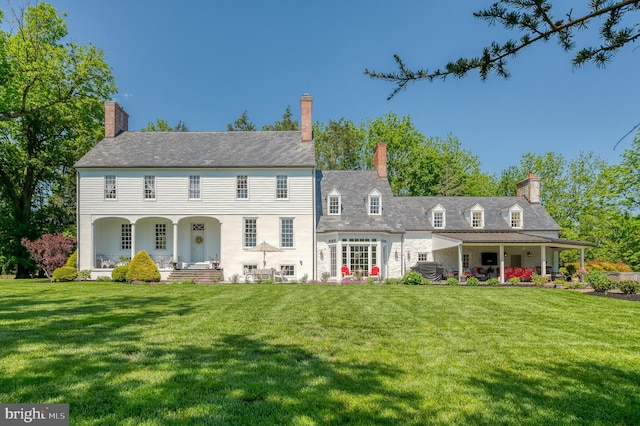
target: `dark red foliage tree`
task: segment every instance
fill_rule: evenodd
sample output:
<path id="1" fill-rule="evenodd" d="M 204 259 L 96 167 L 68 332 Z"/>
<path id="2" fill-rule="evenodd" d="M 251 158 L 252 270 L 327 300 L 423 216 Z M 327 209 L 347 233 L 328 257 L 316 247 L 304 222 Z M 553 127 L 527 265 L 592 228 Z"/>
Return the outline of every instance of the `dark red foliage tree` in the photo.
<path id="1" fill-rule="evenodd" d="M 21 240 L 22 245 L 30 252 L 31 257 L 39 268 L 43 271 L 47 277 L 51 278 L 54 271 L 58 268 L 65 265 L 68 258 L 72 252 L 76 240 L 74 238 L 65 236 L 59 233 L 54 234 L 44 234 L 38 239 L 31 241 L 25 238 Z"/>

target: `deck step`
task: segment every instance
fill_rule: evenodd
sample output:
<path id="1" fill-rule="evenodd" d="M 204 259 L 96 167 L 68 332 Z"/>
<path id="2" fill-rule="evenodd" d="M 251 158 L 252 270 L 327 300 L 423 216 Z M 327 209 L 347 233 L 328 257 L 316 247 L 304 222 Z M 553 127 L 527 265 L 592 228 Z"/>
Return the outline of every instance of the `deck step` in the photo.
<path id="1" fill-rule="evenodd" d="M 223 269 L 183 269 L 172 271 L 167 280 L 170 281 L 178 281 L 193 280 L 197 282 L 221 282 L 224 278 Z"/>

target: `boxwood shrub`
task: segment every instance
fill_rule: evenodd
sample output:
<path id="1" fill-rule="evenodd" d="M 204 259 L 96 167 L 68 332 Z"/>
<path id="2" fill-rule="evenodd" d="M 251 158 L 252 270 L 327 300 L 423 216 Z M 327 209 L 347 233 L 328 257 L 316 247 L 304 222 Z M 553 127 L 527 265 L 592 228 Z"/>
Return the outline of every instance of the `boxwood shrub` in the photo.
<path id="1" fill-rule="evenodd" d="M 78 273 L 75 267 L 67 266 L 63 266 L 54 270 L 52 277 L 52 281 L 57 282 L 64 282 L 73 281 L 78 277 Z"/>
<path id="2" fill-rule="evenodd" d="M 118 266 L 113 269 L 111 276 L 112 280 L 118 282 L 123 282 L 127 281 L 127 273 L 129 269 L 129 265 L 124 265 L 122 266 Z"/>
<path id="3" fill-rule="evenodd" d="M 639 292 L 640 290 L 640 282 L 636 281 L 626 280 L 618 283 L 617 287 L 625 294 L 635 294 Z"/>
<path id="4" fill-rule="evenodd" d="M 612 282 L 606 274 L 602 272 L 589 272 L 585 277 L 585 281 L 591 285 L 593 289 L 597 292 L 605 292 L 612 288 Z"/>
<path id="5" fill-rule="evenodd" d="M 146 251 L 142 250 L 137 253 L 131 261 L 129 268 L 126 274 L 126 279 L 130 282 L 134 281 L 153 282 L 160 281 L 161 276 L 157 266 Z"/>
<path id="6" fill-rule="evenodd" d="M 402 284 L 407 285 L 418 285 L 422 284 L 422 275 L 416 271 L 412 270 L 411 270 L 404 275 L 402 279 Z"/>

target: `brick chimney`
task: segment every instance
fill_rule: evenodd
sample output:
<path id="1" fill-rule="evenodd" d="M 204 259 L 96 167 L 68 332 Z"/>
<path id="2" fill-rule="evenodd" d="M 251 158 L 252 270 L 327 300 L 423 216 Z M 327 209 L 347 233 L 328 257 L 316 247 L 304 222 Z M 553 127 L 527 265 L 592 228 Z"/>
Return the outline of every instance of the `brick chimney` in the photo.
<path id="1" fill-rule="evenodd" d="M 376 147 L 374 153 L 374 167 L 379 177 L 383 178 L 387 178 L 387 143 L 380 142 Z"/>
<path id="2" fill-rule="evenodd" d="M 105 138 L 112 138 L 125 131 L 128 131 L 128 115 L 122 107 L 117 102 L 104 102 L 105 114 Z"/>
<path id="3" fill-rule="evenodd" d="M 312 119 L 312 97 L 308 94 L 303 94 L 300 101 L 301 103 L 301 138 L 302 142 L 310 142 L 313 140 Z"/>
<path id="4" fill-rule="evenodd" d="M 529 173 L 528 177 L 517 183 L 517 196 L 524 196 L 530 203 L 535 204 L 540 204 L 541 182 L 541 177 L 536 177 L 533 173 Z"/>

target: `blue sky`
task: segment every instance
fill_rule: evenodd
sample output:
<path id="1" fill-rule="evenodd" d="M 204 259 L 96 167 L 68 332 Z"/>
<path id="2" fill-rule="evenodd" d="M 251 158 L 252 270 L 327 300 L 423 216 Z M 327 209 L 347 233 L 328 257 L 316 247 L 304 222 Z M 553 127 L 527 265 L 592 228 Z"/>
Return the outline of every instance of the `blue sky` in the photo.
<path id="1" fill-rule="evenodd" d="M 322 0 L 241 1 L 149 0 L 51 0 L 51 4 L 60 12 L 66 12 L 70 38 L 81 44 L 92 43 L 103 49 L 115 76 L 119 92 L 115 98 L 130 114 L 129 130 L 137 130 L 160 117 L 173 124 L 182 119 L 191 131 L 223 130 L 246 110 L 257 127 L 275 122 L 290 104 L 294 117 L 299 120 L 299 98 L 304 92 L 313 95 L 313 120 L 323 122 L 345 118 L 357 123 L 391 112 L 410 116 L 417 129 L 426 136 L 457 136 L 463 147 L 479 157 L 484 172 L 495 173 L 518 163 L 523 153 L 555 152 L 574 159 L 580 150 L 593 152 L 610 162 L 618 162 L 620 154 L 631 145 L 633 135 L 626 137 L 614 151 L 614 144 L 640 120 L 639 45 L 627 46 L 605 70 L 590 64 L 574 71 L 570 56 L 554 41 L 530 48 L 509 63 L 512 79 L 493 78 L 483 83 L 475 73 L 463 80 L 414 84 L 390 101 L 385 100 L 393 86 L 363 75 L 364 68 L 385 71 L 394 70 L 393 53 L 399 54 L 410 66 L 436 68 L 462 56 L 477 55 L 490 41 L 510 38 L 503 30 L 473 17 L 472 13 L 491 3 L 468 0 L 449 2 L 395 0 L 388 2 Z M 574 6 L 574 17 L 580 9 Z"/>

